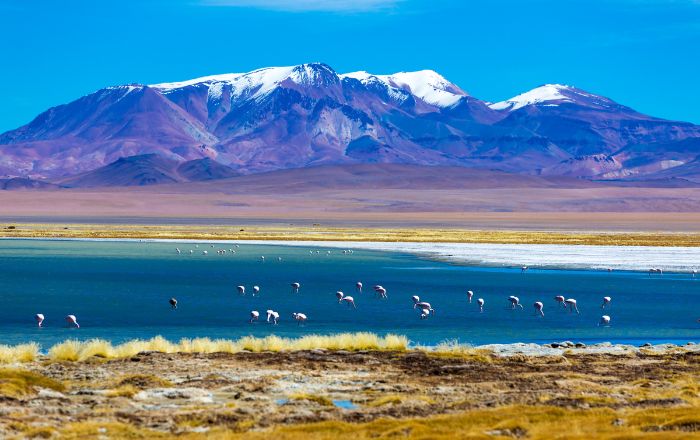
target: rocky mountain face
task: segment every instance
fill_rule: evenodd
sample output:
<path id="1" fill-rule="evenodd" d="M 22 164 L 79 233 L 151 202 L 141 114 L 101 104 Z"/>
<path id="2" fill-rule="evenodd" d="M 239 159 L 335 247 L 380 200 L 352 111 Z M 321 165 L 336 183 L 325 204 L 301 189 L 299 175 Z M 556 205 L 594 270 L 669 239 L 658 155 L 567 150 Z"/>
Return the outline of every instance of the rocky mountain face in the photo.
<path id="1" fill-rule="evenodd" d="M 339 74 L 323 63 L 267 68 L 241 74 L 226 74 L 173 83 L 109 87 L 44 112 L 27 125 L 0 135 L 0 178 L 19 177 L 57 181 L 67 185 L 143 184 L 185 181 L 329 164 L 395 163 L 496 169 L 513 173 L 598 179 L 640 179 L 652 177 L 697 178 L 700 152 L 700 126 L 646 116 L 613 101 L 570 86 L 548 84 L 505 101 L 491 104 L 473 97 L 434 71 L 404 72 L 391 75 L 375 75 L 365 72 Z"/>

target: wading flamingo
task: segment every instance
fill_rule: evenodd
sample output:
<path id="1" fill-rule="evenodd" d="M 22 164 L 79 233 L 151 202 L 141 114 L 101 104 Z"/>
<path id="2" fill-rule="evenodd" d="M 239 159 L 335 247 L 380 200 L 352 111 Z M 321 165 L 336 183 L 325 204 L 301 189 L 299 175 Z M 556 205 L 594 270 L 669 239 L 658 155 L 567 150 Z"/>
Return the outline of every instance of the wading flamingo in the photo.
<path id="1" fill-rule="evenodd" d="M 611 318 L 607 315 L 603 315 L 600 319 L 598 326 L 609 326 Z"/>
<path id="2" fill-rule="evenodd" d="M 555 301 L 561 306 L 566 309 L 565 298 L 565 297 L 561 295 L 558 295 L 554 297 Z"/>
<path id="3" fill-rule="evenodd" d="M 517 307 L 523 308 L 522 304 L 520 304 L 519 298 L 515 296 L 509 296 L 508 300 L 511 304 L 511 309 L 515 309 Z"/>
<path id="4" fill-rule="evenodd" d="M 376 293 L 381 297 L 379 298 L 387 298 L 387 292 L 385 288 L 381 286 L 377 286 L 375 289 Z"/>
<path id="5" fill-rule="evenodd" d="M 253 296 L 258 295 L 260 291 L 260 287 L 256 285 L 254 286 L 253 287 Z"/>
<path id="6" fill-rule="evenodd" d="M 421 309 L 421 313 L 420 318 L 421 320 L 426 319 L 430 316 L 430 311 L 427 309 Z"/>
<path id="7" fill-rule="evenodd" d="M 526 266 L 522 266 L 521 269 L 521 273 L 525 273 L 528 269 L 528 267 Z"/>
<path id="8" fill-rule="evenodd" d="M 435 315 L 435 310 L 432 308 L 430 303 L 426 302 L 419 302 L 414 305 L 414 309 L 417 307 L 421 309 L 424 313 L 426 310 L 431 314 Z"/>
<path id="9" fill-rule="evenodd" d="M 477 300 L 477 304 L 479 305 L 480 314 L 481 313 L 483 312 L 484 304 L 484 299 L 482 298 L 478 298 Z"/>
<path id="10" fill-rule="evenodd" d="M 575 299 L 571 298 L 565 300 L 565 303 L 568 304 L 569 308 L 571 312 L 576 311 L 577 315 L 578 314 L 580 313 L 577 307 L 577 302 Z"/>
<path id="11" fill-rule="evenodd" d="M 361 281 L 360 283 L 359 280 L 356 284 L 356 289 L 358 293 L 362 293 L 362 289 L 363 285 Z"/>
<path id="12" fill-rule="evenodd" d="M 35 315 L 35 319 L 39 328 L 42 328 L 42 325 L 45 318 L 43 314 L 40 313 Z"/>
<path id="13" fill-rule="evenodd" d="M 469 290 L 470 291 L 467 291 L 468 302 L 471 304 L 472 303 L 472 299 L 474 294 L 473 291 Z"/>
<path id="14" fill-rule="evenodd" d="M 272 322 L 275 326 L 278 322 L 279 318 L 279 313 L 270 309 L 266 311 L 267 317 L 267 322 Z"/>
<path id="15" fill-rule="evenodd" d="M 307 318 L 308 317 L 304 314 L 302 313 L 298 313 L 294 312 L 296 313 L 292 313 L 293 318 L 297 321 L 298 325 L 302 325 L 301 324 L 306 322 Z"/>
<path id="16" fill-rule="evenodd" d="M 245 295 L 245 286 L 241 285 L 240 285 L 238 287 L 237 285 L 237 290 L 240 295 Z"/>
<path id="17" fill-rule="evenodd" d="M 67 325 L 72 326 L 76 328 L 80 328 L 79 323 L 78 325 L 77 319 L 75 315 L 68 315 L 65 317 L 65 321 L 69 324 Z"/>
<path id="18" fill-rule="evenodd" d="M 173 297 L 169 299 L 169 304 L 170 304 L 172 309 L 177 309 L 177 303 L 178 303 L 177 299 Z"/>
<path id="19" fill-rule="evenodd" d="M 300 283 L 296 282 L 292 282 L 294 283 L 291 283 L 292 293 L 298 293 L 300 288 Z"/>
<path id="20" fill-rule="evenodd" d="M 543 317 L 544 317 L 543 308 L 543 303 L 538 301 L 533 304 L 533 305 L 536 311 Z"/>
<path id="21" fill-rule="evenodd" d="M 601 310 L 602 309 L 606 308 L 606 306 L 610 305 L 611 301 L 611 297 L 609 296 L 605 296 L 604 298 L 603 296 L 603 301 L 601 306 Z"/>
<path id="22" fill-rule="evenodd" d="M 345 296 L 339 299 L 339 303 L 341 302 L 345 302 L 346 304 L 350 305 L 354 308 L 356 308 L 355 301 L 354 303 L 354 298 L 351 296 Z"/>
<path id="23" fill-rule="evenodd" d="M 258 320 L 259 318 L 259 312 L 255 310 L 254 310 L 250 312 L 250 315 L 251 317 L 249 321 L 251 323 Z"/>
<path id="24" fill-rule="evenodd" d="M 420 302 L 420 300 L 419 296 L 415 295 L 412 296 L 412 300 L 414 303 L 414 309 L 416 308 L 415 305 Z"/>

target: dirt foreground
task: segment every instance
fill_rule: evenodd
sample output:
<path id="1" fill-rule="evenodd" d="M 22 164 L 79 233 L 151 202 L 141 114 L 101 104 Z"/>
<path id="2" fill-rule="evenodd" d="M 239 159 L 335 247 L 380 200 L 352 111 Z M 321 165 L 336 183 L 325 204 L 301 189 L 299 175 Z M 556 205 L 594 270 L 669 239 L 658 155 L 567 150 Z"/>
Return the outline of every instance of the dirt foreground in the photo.
<path id="1" fill-rule="evenodd" d="M 267 438 L 286 439 L 381 438 L 697 438 L 700 434 L 700 351 L 696 346 L 611 352 L 565 349 L 555 355 L 527 356 L 522 354 L 498 355 L 494 351 L 479 349 L 450 353 L 418 351 L 336 351 L 318 350 L 291 352 L 184 354 L 143 352 L 126 359 L 108 360 L 94 357 L 82 362 L 55 362 L 46 358 L 0 370 L 0 438 Z"/>

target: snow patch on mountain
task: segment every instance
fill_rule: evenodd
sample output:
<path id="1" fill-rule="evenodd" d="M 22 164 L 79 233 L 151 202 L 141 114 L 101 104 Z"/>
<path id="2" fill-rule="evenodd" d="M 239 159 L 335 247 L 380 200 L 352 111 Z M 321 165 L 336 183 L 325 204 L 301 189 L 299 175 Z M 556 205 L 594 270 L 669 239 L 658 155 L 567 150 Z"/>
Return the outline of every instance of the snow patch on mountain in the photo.
<path id="1" fill-rule="evenodd" d="M 513 111 L 528 105 L 532 105 L 544 103 L 549 106 L 554 106 L 551 101 L 574 102 L 572 99 L 562 93 L 562 91 L 572 89 L 570 86 L 558 84 L 548 84 L 536 88 L 507 100 L 488 105 L 492 110 L 506 110 Z"/>
<path id="2" fill-rule="evenodd" d="M 448 81 L 438 73 L 432 70 L 423 70 L 411 72 L 403 72 L 387 75 L 377 75 L 371 74 L 365 71 L 353 72 L 339 76 L 342 78 L 345 77 L 357 79 L 364 84 L 378 81 L 386 85 L 389 89 L 390 95 L 399 97 L 398 89 L 408 92 L 427 103 L 433 105 L 440 107 L 450 107 L 457 103 L 462 97 L 468 95 L 463 90 Z"/>

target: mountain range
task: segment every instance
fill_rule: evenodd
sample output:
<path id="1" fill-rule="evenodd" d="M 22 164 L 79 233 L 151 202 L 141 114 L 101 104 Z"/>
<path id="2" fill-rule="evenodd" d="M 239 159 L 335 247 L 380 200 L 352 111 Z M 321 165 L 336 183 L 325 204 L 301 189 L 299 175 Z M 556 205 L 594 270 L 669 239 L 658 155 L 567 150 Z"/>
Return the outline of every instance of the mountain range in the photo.
<path id="1" fill-rule="evenodd" d="M 309 166 L 384 163 L 476 168 L 536 176 L 559 176 L 597 180 L 677 180 L 700 183 L 700 126 L 685 122 L 670 121 L 645 115 L 609 99 L 568 85 L 548 84 L 495 104 L 477 99 L 432 70 L 381 75 L 359 72 L 339 74 L 326 64 L 313 63 L 287 67 L 262 68 L 248 73 L 217 75 L 179 82 L 148 85 L 134 84 L 108 87 L 43 112 L 28 124 L 0 135 L 0 179 L 20 178 L 26 188 L 32 180 L 71 186 L 138 185 L 197 181 Z"/>

